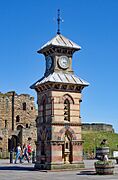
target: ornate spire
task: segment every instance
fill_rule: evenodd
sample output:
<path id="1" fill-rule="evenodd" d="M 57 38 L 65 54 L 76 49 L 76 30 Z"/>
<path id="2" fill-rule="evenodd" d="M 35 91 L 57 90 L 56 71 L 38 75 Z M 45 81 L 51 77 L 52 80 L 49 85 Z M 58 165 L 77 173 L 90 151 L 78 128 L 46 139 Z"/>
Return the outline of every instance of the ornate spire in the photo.
<path id="1" fill-rule="evenodd" d="M 60 15 L 60 9 L 58 9 L 58 13 L 57 20 L 58 25 L 57 34 L 61 34 L 60 31 L 60 24 L 61 20 Z"/>

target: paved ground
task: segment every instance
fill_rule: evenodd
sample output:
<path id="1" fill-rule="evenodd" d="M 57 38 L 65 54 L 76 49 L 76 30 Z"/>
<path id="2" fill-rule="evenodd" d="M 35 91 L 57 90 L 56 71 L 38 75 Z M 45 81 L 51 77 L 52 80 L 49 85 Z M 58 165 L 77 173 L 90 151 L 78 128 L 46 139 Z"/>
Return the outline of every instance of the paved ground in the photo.
<path id="1" fill-rule="evenodd" d="M 115 166 L 115 171 L 114 175 L 106 175 L 104 176 L 95 174 L 94 165 L 94 160 L 85 160 L 85 169 L 76 171 L 35 171 L 33 167 L 34 167 L 34 165 L 30 163 L 18 164 L 9 164 L 9 160 L 0 160 L 0 180 L 116 180 L 116 179 L 118 180 L 118 166 L 116 163 Z"/>

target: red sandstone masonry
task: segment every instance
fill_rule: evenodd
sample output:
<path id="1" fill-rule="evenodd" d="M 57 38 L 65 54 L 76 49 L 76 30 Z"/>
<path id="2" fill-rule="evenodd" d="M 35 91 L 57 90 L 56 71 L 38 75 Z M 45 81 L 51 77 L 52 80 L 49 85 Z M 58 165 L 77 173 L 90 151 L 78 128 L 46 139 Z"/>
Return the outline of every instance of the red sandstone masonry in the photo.
<path id="1" fill-rule="evenodd" d="M 58 162 L 58 161 L 62 162 L 62 156 L 53 156 L 52 158 L 52 162 Z"/>

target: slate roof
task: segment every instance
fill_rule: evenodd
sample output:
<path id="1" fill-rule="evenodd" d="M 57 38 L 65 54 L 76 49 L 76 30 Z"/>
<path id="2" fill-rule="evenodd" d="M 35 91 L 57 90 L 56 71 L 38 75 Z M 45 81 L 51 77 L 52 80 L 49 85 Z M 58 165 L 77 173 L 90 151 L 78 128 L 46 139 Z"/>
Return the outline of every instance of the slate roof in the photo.
<path id="1" fill-rule="evenodd" d="M 72 41 L 68 39 L 61 34 L 57 34 L 53 39 L 49 41 L 40 48 L 37 52 L 42 53 L 44 49 L 50 46 L 52 46 L 65 47 L 77 50 L 80 50 L 81 48 L 81 47 Z"/>
<path id="2" fill-rule="evenodd" d="M 39 85 L 49 82 L 58 83 L 74 84 L 86 86 L 90 85 L 89 84 L 89 83 L 80 78 L 73 74 L 69 74 L 65 73 L 67 74 L 61 72 L 59 73 L 53 72 L 53 73 L 46 77 L 45 76 L 32 85 L 31 88 L 33 89 Z"/>

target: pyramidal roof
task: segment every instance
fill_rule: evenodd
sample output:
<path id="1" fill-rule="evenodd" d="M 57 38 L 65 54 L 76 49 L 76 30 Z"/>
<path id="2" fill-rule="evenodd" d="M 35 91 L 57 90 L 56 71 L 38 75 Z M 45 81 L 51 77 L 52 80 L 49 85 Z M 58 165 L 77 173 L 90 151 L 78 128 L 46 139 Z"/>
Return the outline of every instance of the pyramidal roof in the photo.
<path id="1" fill-rule="evenodd" d="M 54 46 L 59 46 L 57 47 L 61 46 L 59 47 L 69 48 L 77 50 L 80 50 L 81 48 L 81 47 L 72 41 L 68 39 L 61 34 L 57 34 L 55 37 L 42 46 L 37 52 L 40 53 L 44 52 L 47 47 Z"/>
<path id="2" fill-rule="evenodd" d="M 73 74 L 67 74 L 60 72 L 59 73 L 53 72 L 53 73 L 49 75 L 46 77 L 45 76 L 39 80 L 30 87 L 31 89 L 35 89 L 37 86 L 48 82 L 59 83 L 71 84 L 75 84 L 83 86 L 87 86 L 90 84 L 84 80 Z"/>

